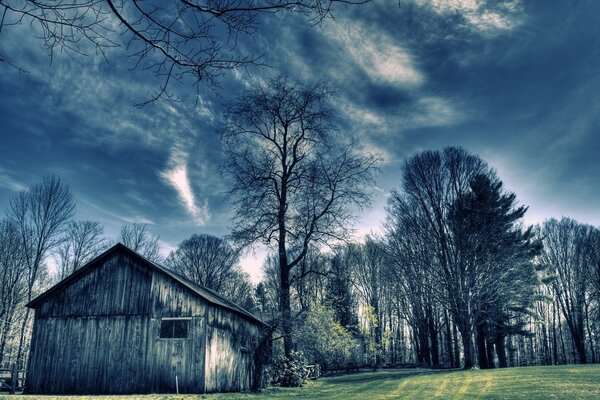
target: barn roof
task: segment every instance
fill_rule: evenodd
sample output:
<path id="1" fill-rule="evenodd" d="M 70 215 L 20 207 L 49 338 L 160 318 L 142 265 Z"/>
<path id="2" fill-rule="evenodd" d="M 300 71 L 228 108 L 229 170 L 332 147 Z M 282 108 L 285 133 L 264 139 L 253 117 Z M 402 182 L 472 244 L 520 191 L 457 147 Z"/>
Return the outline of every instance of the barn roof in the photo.
<path id="1" fill-rule="evenodd" d="M 159 272 L 169 277 L 190 290 L 196 295 L 213 304 L 220 306 L 246 318 L 264 325 L 268 325 L 266 323 L 255 316 L 238 305 L 226 299 L 215 291 L 196 284 L 187 278 L 147 259 L 138 253 L 130 249 L 121 243 L 118 243 L 89 262 L 84 266 L 73 273 L 34 299 L 29 302 L 26 306 L 30 308 L 35 308 L 52 295 L 58 292 L 83 276 L 89 271 L 101 265 L 116 254 L 121 253 L 125 254 L 141 262 L 141 264 Z"/>

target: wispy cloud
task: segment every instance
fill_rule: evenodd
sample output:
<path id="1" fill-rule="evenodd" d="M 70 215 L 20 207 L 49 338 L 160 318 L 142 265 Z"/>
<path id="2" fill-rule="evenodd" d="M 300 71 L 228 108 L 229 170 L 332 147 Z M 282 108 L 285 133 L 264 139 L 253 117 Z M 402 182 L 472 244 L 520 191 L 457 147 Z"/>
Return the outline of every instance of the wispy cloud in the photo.
<path id="1" fill-rule="evenodd" d="M 447 15 L 462 15 L 468 26 L 481 33 L 488 34 L 496 32 L 509 30 L 515 27 L 520 21 L 519 17 L 522 11 L 522 5 L 520 0 L 507 0 L 496 2 L 492 5 L 486 0 L 417 0 L 417 4 L 430 6 L 432 10 L 438 14 Z"/>
<path id="2" fill-rule="evenodd" d="M 374 81 L 406 87 L 414 87 L 423 83 L 424 78 L 415 65 L 409 52 L 398 45 L 391 36 L 381 31 L 368 29 L 361 24 L 347 21 L 340 21 L 332 27 L 330 37 L 341 44 L 348 54 Z"/>
<path id="3" fill-rule="evenodd" d="M 8 173 L 1 168 L 0 169 L 0 186 L 2 186 L 14 191 L 20 191 L 25 189 L 25 185 L 11 177 Z"/>
<path id="4" fill-rule="evenodd" d="M 181 161 L 173 167 L 165 171 L 161 172 L 161 177 L 175 189 L 180 200 L 187 210 L 194 218 L 199 225 L 205 225 L 210 217 L 208 206 L 206 201 L 200 206 L 198 206 L 190 181 L 188 174 L 188 168 L 187 161 Z"/>

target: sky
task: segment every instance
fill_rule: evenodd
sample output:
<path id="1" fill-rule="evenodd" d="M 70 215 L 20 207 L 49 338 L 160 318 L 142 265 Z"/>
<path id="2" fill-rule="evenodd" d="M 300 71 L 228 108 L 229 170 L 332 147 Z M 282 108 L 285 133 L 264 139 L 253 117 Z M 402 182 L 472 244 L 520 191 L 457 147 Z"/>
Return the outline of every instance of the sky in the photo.
<path id="1" fill-rule="evenodd" d="M 319 79 L 336 92 L 332 102 L 341 131 L 358 140 L 361 151 L 382 154 L 383 164 L 372 191 L 373 205 L 359 214 L 355 227 L 357 237 L 381 230 L 388 193 L 401 185 L 399 169 L 406 158 L 423 150 L 460 146 L 478 155 L 495 169 L 507 188 L 516 193 L 519 202 L 529 207 L 525 220 L 528 225 L 564 215 L 600 227 L 600 26 L 597 22 L 600 1 L 377 0 L 366 5 L 336 8 L 334 17 L 317 26 L 298 15 L 284 13 L 265 17 L 252 37 L 243 37 L 235 51 L 262 54 L 265 67 L 252 67 L 224 74 L 218 88 L 200 87 L 198 94 L 189 82 L 177 82 L 170 88 L 178 101 L 158 101 L 140 108 L 135 105 L 151 98 L 161 83 L 147 71 L 135 69 L 124 48 L 109 49 L 106 58 L 91 51 L 84 55 L 55 54 L 51 60 L 31 24 L 4 27 L 0 33 L 0 54 L 26 73 L 0 61 L 0 209 L 6 209 L 10 196 L 47 174 L 56 173 L 71 188 L 77 204 L 77 218 L 97 221 L 104 225 L 106 235 L 116 237 L 122 225 L 135 222 L 148 224 L 148 229 L 159 236 L 164 256 L 193 233 L 228 234 L 232 208 L 225 198 L 229 185 L 219 170 L 223 161 L 219 130 L 222 126 L 224 105 L 249 87 L 284 73 L 291 79 L 308 84 Z M 242 264 L 256 282 L 266 250 L 261 247 L 245 257 Z"/>

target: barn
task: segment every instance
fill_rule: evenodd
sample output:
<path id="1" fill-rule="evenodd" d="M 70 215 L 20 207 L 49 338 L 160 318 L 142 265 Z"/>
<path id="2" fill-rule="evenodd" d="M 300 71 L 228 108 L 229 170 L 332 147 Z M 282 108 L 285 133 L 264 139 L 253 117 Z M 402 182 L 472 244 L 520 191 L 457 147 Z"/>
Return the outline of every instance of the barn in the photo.
<path id="1" fill-rule="evenodd" d="M 266 325 L 252 314 L 214 292 L 197 285 L 185 278 L 145 258 L 121 244 L 117 244 L 33 300 L 27 306 L 35 310 L 25 392 L 31 393 L 64 394 L 181 393 L 199 393 L 247 390 L 251 388 L 255 366 L 254 353 L 260 336 Z"/>

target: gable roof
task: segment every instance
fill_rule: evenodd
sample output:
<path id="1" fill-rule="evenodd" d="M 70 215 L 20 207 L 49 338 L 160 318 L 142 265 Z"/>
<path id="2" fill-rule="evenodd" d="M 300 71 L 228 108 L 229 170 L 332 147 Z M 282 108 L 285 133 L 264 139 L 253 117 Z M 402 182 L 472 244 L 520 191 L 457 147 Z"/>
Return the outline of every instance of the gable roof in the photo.
<path id="1" fill-rule="evenodd" d="M 233 302 L 226 299 L 223 296 L 212 290 L 199 285 L 187 278 L 147 259 L 138 253 L 130 249 L 121 243 L 118 243 L 89 262 L 84 266 L 65 278 L 61 281 L 29 302 L 26 306 L 30 308 L 35 308 L 48 298 L 60 291 L 84 275 L 89 271 L 101 265 L 110 258 L 119 253 L 125 254 L 138 261 L 143 265 L 167 276 L 188 289 L 197 296 L 208 302 L 219 306 L 229 310 L 245 318 L 266 326 L 268 325 L 263 321 Z"/>

